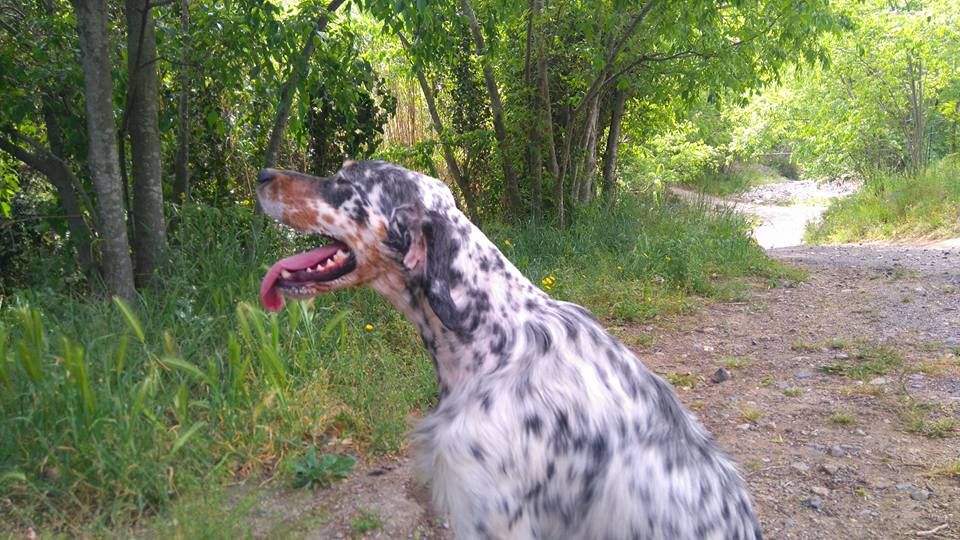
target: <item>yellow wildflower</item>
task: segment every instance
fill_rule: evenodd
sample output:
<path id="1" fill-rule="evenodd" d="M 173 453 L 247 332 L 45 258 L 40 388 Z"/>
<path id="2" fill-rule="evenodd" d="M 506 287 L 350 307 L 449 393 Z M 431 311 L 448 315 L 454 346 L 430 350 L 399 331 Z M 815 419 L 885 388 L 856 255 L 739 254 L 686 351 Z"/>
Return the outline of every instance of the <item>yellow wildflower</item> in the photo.
<path id="1" fill-rule="evenodd" d="M 365 330 L 369 332 L 370 331 L 374 330 L 374 326 L 371 324 L 369 323 L 365 325 Z"/>

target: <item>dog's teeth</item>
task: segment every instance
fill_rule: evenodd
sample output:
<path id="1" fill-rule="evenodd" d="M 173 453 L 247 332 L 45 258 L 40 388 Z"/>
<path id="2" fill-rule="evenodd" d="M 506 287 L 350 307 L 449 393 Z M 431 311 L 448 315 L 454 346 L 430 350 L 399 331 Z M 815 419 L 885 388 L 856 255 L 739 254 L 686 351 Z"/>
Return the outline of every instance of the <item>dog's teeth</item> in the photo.
<path id="1" fill-rule="evenodd" d="M 338 250 L 334 257 L 334 259 L 338 261 L 343 259 L 347 256 L 345 252 L 341 250 Z"/>
<path id="2" fill-rule="evenodd" d="M 281 277 L 285 279 L 287 279 L 291 277 L 293 275 L 287 270 L 282 270 L 281 273 Z"/>

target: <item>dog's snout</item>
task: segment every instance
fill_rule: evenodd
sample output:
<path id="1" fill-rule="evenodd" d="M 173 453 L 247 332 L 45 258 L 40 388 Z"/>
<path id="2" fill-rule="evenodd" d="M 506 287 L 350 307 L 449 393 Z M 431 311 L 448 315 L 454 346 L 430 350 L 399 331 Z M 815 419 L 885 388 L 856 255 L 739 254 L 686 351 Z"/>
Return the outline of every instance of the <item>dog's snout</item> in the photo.
<path id="1" fill-rule="evenodd" d="M 262 169 L 258 175 L 258 183 L 263 184 L 273 179 L 277 172 L 273 169 Z"/>

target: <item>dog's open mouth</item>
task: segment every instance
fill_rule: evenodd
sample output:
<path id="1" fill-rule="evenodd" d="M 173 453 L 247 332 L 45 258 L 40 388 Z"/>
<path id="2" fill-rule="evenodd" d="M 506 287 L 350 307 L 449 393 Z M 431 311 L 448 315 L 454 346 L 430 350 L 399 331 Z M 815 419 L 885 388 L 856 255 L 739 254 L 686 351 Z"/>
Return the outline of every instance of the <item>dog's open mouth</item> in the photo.
<path id="1" fill-rule="evenodd" d="M 268 270 L 261 284 L 260 295 L 263 306 L 270 311 L 277 311 L 284 306 L 284 297 L 305 298 L 315 295 L 322 290 L 322 284 L 330 282 L 342 277 L 356 269 L 356 259 L 348 246 L 336 239 L 331 242 L 318 248 L 279 260 Z"/>

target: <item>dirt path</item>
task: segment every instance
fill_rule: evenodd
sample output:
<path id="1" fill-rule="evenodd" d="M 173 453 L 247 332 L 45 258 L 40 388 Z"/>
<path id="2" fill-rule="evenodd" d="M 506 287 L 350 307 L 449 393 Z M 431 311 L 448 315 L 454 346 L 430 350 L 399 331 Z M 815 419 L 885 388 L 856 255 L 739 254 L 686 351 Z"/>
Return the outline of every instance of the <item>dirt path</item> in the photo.
<path id="1" fill-rule="evenodd" d="M 810 278 L 802 282 L 756 283 L 749 301 L 729 304 L 707 303 L 694 313 L 649 326 L 618 328 L 620 334 L 655 334 L 653 344 L 635 350 L 643 362 L 675 383 L 683 403 L 695 411 L 725 449 L 741 464 L 768 538 L 960 538 L 960 246 L 946 242 L 934 247 L 887 246 L 795 247 L 798 237 L 774 236 L 796 240 L 769 242 L 771 256 L 807 269 Z M 331 489 L 310 493 L 283 490 L 261 491 L 252 524 L 255 537 L 351 538 L 451 538 L 450 532 L 426 511 L 425 494 L 413 487 L 408 460 L 402 458 L 365 464 L 347 480 Z M 771 212 L 771 230 L 795 233 L 803 215 L 793 211 L 786 226 Z M 730 379 L 714 384 L 710 378 L 722 367 Z M 363 532 L 370 517 L 375 516 L 380 527 Z M 756 204 L 740 208 L 760 214 Z"/>

